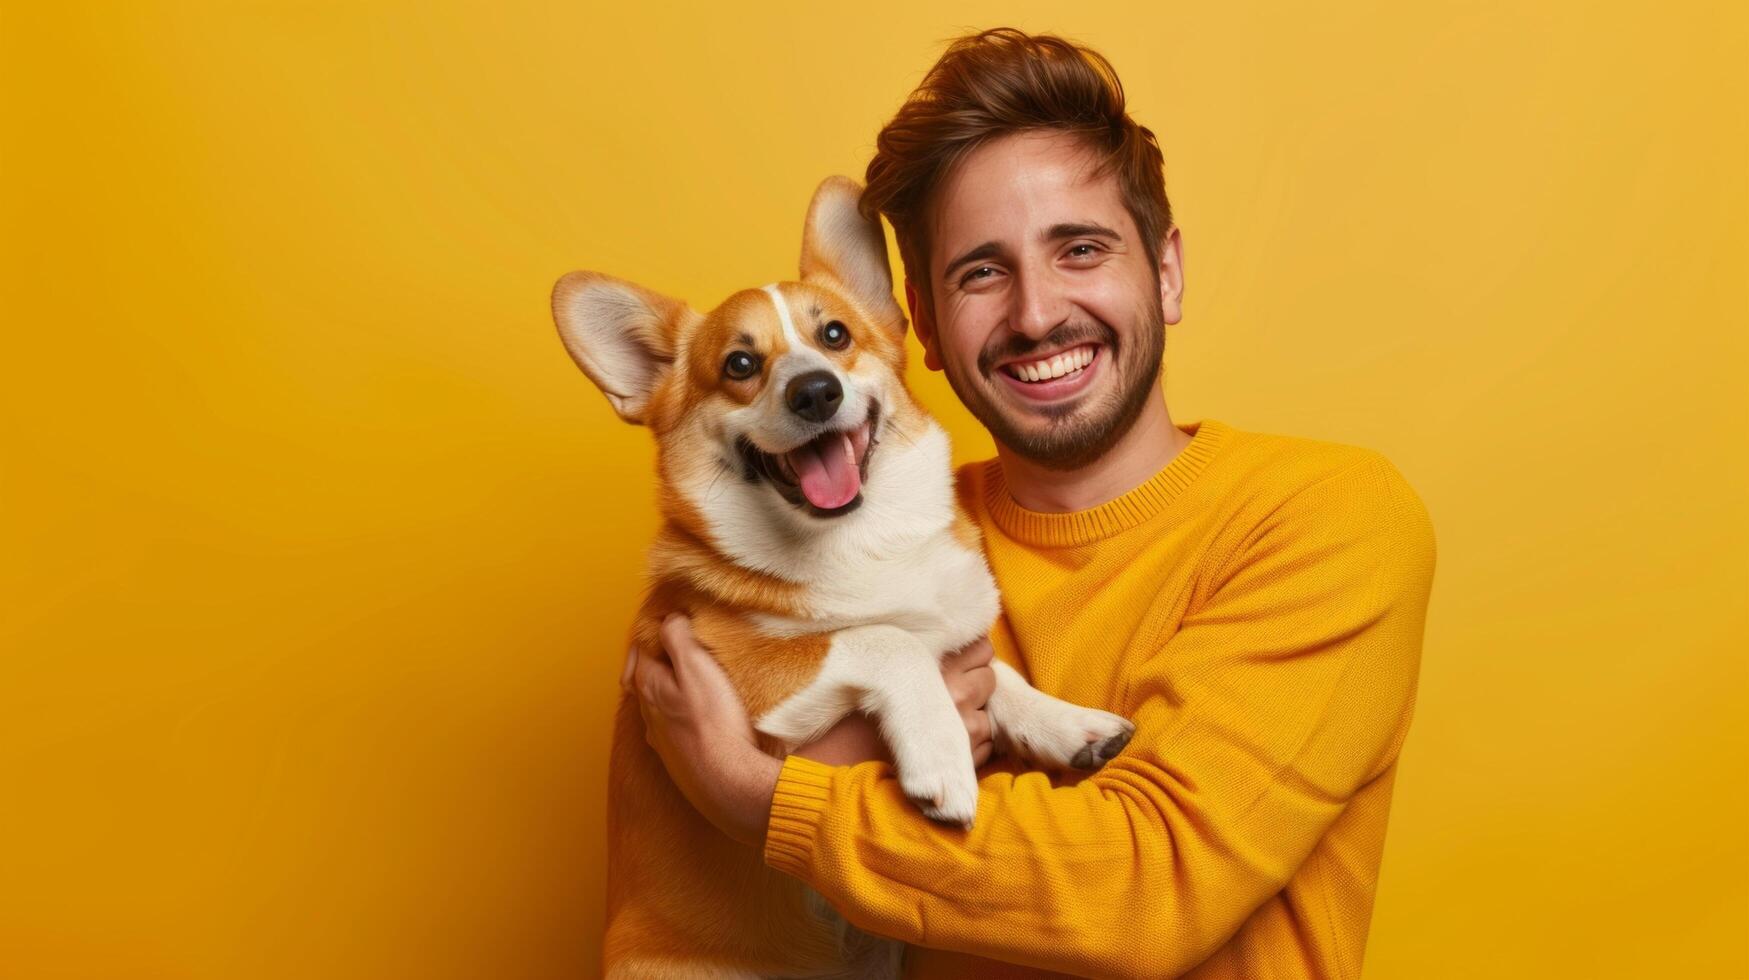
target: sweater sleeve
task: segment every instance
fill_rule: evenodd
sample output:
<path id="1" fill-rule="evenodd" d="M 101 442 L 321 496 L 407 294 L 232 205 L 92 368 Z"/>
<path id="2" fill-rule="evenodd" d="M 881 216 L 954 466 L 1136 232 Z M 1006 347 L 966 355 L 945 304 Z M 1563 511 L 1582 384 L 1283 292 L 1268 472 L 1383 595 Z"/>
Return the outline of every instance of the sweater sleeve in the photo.
<path id="1" fill-rule="evenodd" d="M 1415 699 L 1425 612 L 1436 558 L 1431 524 L 1419 499 L 1382 455 L 1365 460 L 1298 491 L 1227 549 L 1175 632 L 1130 657 L 1126 701 L 1138 731 L 1126 751 L 1089 778 L 1056 787 L 1044 773 L 998 773 L 983 777 L 975 826 L 965 831 L 932 823 L 906 801 L 887 763 L 832 768 L 793 755 L 785 761 L 771 810 L 765 860 L 811 885 L 858 928 L 912 943 L 1080 975 L 1160 977 L 1185 973 L 1225 943 L 1257 907 L 1284 887 L 1355 793 L 1391 766 L 1406 734 Z"/>

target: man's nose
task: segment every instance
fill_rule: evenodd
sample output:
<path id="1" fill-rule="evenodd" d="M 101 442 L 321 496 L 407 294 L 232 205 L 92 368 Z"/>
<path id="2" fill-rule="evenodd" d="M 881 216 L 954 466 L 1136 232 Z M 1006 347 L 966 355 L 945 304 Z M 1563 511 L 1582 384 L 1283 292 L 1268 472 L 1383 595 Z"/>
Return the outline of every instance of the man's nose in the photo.
<path id="1" fill-rule="evenodd" d="M 1016 271 L 1014 287 L 1011 292 L 1013 302 L 1011 321 L 1013 330 L 1037 342 L 1067 320 L 1069 303 L 1057 278 L 1047 271 L 1023 268 Z"/>
<path id="2" fill-rule="evenodd" d="M 843 395 L 842 386 L 834 373 L 824 370 L 814 370 L 794 377 L 785 388 L 786 403 L 791 411 L 803 419 L 821 423 L 832 417 L 838 409 Z"/>

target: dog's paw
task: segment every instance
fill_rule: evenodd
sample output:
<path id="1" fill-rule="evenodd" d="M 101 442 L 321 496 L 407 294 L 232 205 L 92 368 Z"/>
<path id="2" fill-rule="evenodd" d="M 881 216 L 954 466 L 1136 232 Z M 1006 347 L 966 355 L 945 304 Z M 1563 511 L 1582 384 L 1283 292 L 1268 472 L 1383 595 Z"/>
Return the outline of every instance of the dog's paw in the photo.
<path id="1" fill-rule="evenodd" d="M 1121 752 L 1131 739 L 1134 729 L 1132 724 L 1125 722 L 1128 728 L 1100 741 L 1091 741 L 1082 746 L 1070 761 L 1070 767 L 1082 770 L 1097 770 Z"/>
<path id="2" fill-rule="evenodd" d="M 933 764 L 923 763 L 901 768 L 899 774 L 901 787 L 906 796 L 931 819 L 965 828 L 971 827 L 975 817 L 979 790 L 976 773 L 969 765 Z"/>
<path id="3" fill-rule="evenodd" d="M 1097 770 L 1117 755 L 1128 744 L 1135 730 L 1134 724 L 1111 712 L 1078 706 L 1049 697 L 1041 697 L 1030 702 L 1025 709 L 1000 720 L 1004 745 L 1038 765 L 1061 769 Z"/>

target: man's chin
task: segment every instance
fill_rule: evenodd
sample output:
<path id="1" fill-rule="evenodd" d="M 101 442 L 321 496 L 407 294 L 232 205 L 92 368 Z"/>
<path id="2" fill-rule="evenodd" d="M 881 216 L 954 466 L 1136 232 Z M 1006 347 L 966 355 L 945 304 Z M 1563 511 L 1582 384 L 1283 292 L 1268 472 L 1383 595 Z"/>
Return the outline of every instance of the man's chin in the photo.
<path id="1" fill-rule="evenodd" d="M 1147 395 L 1123 400 L 1110 391 L 1112 381 L 1108 377 L 1101 385 L 1059 402 L 1030 402 L 1013 393 L 985 391 L 985 401 L 972 412 L 1005 449 L 1039 466 L 1058 471 L 1076 470 L 1097 461 L 1113 448 L 1139 420 Z M 1157 390 L 1157 384 L 1143 385 L 1144 390 Z"/>
<path id="2" fill-rule="evenodd" d="M 1122 420 L 1115 418 L 1109 409 L 1103 412 L 1081 400 L 1076 403 L 1045 407 L 1034 407 L 1024 413 L 1000 410 L 980 418 L 997 442 L 1006 449 L 1036 464 L 1055 470 L 1071 470 L 1087 465 L 1102 456 L 1124 433 L 1116 431 Z"/>
<path id="3" fill-rule="evenodd" d="M 1023 412 L 1004 407 L 995 410 L 1001 426 L 988 426 L 993 433 L 998 431 L 1010 435 L 1015 439 L 1038 444 L 1046 444 L 1073 437 L 1072 433 L 1093 431 L 1101 428 L 1101 416 L 1109 416 L 1109 412 L 1100 412 L 1084 401 L 1068 404 L 1029 408 Z"/>
<path id="4" fill-rule="evenodd" d="M 1086 466 L 1101 457 L 1124 433 L 1113 428 L 1127 430 L 1135 418 L 1121 419 L 1123 407 L 1111 393 L 1116 373 L 1093 379 L 1096 383 L 1061 401 L 1037 401 L 1007 389 L 1001 379 L 973 377 L 973 399 L 950 370 L 947 379 L 961 401 L 1004 449 L 1047 469 L 1066 471 Z"/>

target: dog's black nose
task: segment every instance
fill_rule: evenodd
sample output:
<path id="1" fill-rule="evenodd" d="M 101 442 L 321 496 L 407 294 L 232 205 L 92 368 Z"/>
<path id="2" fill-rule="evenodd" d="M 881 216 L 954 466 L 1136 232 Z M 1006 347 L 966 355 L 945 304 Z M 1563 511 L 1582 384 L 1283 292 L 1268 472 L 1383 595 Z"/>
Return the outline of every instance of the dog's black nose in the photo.
<path id="1" fill-rule="evenodd" d="M 841 384 L 831 371 L 817 370 L 799 375 L 790 381 L 785 392 L 788 406 L 792 412 L 805 419 L 816 422 L 826 421 L 835 414 L 842 400 L 843 393 Z"/>

